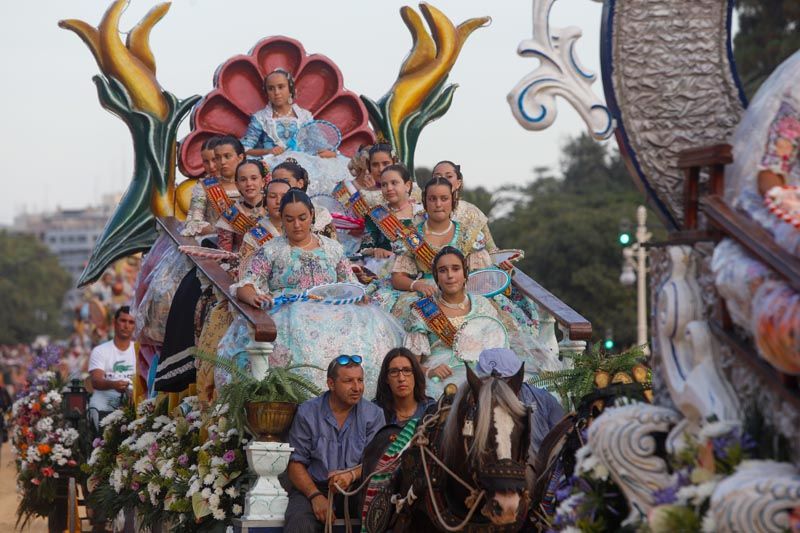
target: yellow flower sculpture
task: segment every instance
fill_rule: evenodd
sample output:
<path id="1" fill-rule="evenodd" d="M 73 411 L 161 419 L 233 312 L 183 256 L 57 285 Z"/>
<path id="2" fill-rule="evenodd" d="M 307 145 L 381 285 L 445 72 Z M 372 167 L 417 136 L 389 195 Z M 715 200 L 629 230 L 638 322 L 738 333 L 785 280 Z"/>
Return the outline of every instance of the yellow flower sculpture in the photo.
<path id="1" fill-rule="evenodd" d="M 147 13 L 140 23 L 129 32 L 126 44 L 122 42 L 118 27 L 121 15 L 128 3 L 126 0 L 116 0 L 106 12 L 99 26 L 95 28 L 84 21 L 73 19 L 59 21 L 59 27 L 75 32 L 89 47 L 103 73 L 118 80 L 126 89 L 136 109 L 146 112 L 161 120 L 166 119 L 168 112 L 168 103 L 155 77 L 156 72 L 155 59 L 149 46 L 149 35 L 155 24 L 164 17 L 170 7 L 169 2 L 157 5 Z"/>
<path id="2" fill-rule="evenodd" d="M 430 34 L 426 31 L 421 16 L 408 6 L 401 8 L 401 16 L 411 34 L 413 41 L 412 49 L 401 67 L 399 75 L 389 92 L 376 103 L 365 97 L 361 97 L 369 111 L 374 124 L 381 134 L 397 149 L 399 156 L 409 168 L 413 168 L 413 156 L 417 141 L 423 127 L 444 114 L 449 108 L 456 85 L 443 86 L 467 38 L 477 29 L 485 26 L 491 21 L 490 17 L 472 18 L 456 26 L 439 10 L 427 3 L 420 3 L 420 10 L 430 28 Z"/>
<path id="3" fill-rule="evenodd" d="M 156 237 L 153 216 L 171 216 L 175 214 L 176 129 L 199 97 L 193 96 L 181 101 L 162 89 L 156 79 L 156 64 L 149 42 L 150 33 L 156 23 L 164 17 L 170 6 L 169 2 L 157 5 L 129 32 L 124 44 L 118 28 L 121 15 L 129 3 L 125 0 L 114 0 L 96 28 L 83 21 L 73 19 L 60 21 L 59 26 L 77 34 L 90 49 L 103 75 L 93 77 L 101 104 L 125 122 L 132 134 L 135 155 L 133 177 L 129 187 L 96 244 L 86 268 L 79 279 L 81 285 L 95 280 L 109 264 L 119 258 L 149 249 Z"/>

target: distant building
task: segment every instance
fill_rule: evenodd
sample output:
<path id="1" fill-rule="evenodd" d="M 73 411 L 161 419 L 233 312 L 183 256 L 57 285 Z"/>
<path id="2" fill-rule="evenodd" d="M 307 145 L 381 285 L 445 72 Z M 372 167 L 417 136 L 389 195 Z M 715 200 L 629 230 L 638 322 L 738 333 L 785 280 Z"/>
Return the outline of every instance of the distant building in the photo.
<path id="1" fill-rule="evenodd" d="M 79 276 L 87 263 L 96 242 L 118 203 L 118 196 L 106 195 L 100 205 L 79 209 L 59 209 L 52 213 L 34 214 L 23 214 L 15 217 L 11 230 L 15 232 L 32 234 L 49 248 L 58 258 L 60 263 L 76 280 Z"/>

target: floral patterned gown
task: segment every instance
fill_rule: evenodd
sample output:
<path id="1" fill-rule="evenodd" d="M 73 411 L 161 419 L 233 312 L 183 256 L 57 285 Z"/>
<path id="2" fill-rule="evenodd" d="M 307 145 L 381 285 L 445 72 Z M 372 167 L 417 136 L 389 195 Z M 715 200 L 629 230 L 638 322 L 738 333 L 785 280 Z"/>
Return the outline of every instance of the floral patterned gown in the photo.
<path id="1" fill-rule="evenodd" d="M 464 361 L 460 359 L 451 347 L 435 333 L 415 310 L 408 315 L 406 326 L 407 333 L 403 345 L 421 358 L 421 363 L 430 369 L 443 364 L 449 365 L 454 374 L 447 379 L 437 383 L 429 379 L 426 384 L 426 394 L 435 398 L 440 397 L 448 383 L 461 384 L 466 378 Z M 470 310 L 467 315 L 460 317 L 446 317 L 457 331 L 466 322 L 476 317 L 485 316 L 501 320 L 508 336 L 510 346 L 525 364 L 526 381 L 542 369 L 549 369 L 552 364 L 551 358 L 546 349 L 527 331 L 521 328 L 491 300 L 479 295 L 469 294 Z M 495 348 L 499 346 L 483 345 L 482 349 Z"/>
<path id="2" fill-rule="evenodd" d="M 376 305 L 366 304 L 332 305 L 312 302 L 296 302 L 280 306 L 272 315 L 277 327 L 277 335 L 269 365 L 312 364 L 325 369 L 334 357 L 343 354 L 356 354 L 364 357 L 365 397 L 373 397 L 380 367 L 384 356 L 391 349 L 402 345 L 403 329 L 395 319 Z M 291 246 L 285 237 L 278 237 L 268 242 L 251 256 L 243 266 L 239 282 L 231 287 L 232 294 L 240 287 L 251 285 L 259 293 L 273 296 L 298 294 L 314 286 L 338 282 L 357 283 L 341 245 L 323 236 L 318 236 L 320 246 L 312 251 Z M 219 357 L 235 358 L 242 367 L 247 355 L 242 353 L 249 339 L 246 320 L 239 315 L 234 321 L 219 346 Z M 314 369 L 300 369 L 301 373 L 312 380 L 322 389 L 326 388 L 325 372 Z M 218 369 L 215 377 L 217 388 L 230 378 Z"/>
<path id="3" fill-rule="evenodd" d="M 513 349 L 522 356 L 531 357 L 536 363 L 535 369 L 553 370 L 562 368 L 556 357 L 543 348 L 538 340 L 538 311 L 534 303 L 512 292 L 512 299 L 501 293 L 487 300 L 495 307 L 498 317 L 508 330 Z M 482 225 L 454 221 L 455 230 L 451 241 L 446 245 L 458 248 L 466 256 L 468 268 L 471 272 L 493 266 L 490 256 L 486 248 L 487 240 Z M 373 298 L 378 301 L 407 327 L 414 321 L 411 312 L 411 305 L 420 298 L 420 293 L 413 291 L 401 291 L 384 287 L 375 292 Z M 393 267 L 393 272 L 405 273 L 414 279 L 434 280 L 430 268 L 417 259 L 413 254 L 407 252 L 398 256 Z M 418 234 L 423 235 L 423 222 L 417 225 Z M 435 253 L 444 247 L 431 245 Z"/>

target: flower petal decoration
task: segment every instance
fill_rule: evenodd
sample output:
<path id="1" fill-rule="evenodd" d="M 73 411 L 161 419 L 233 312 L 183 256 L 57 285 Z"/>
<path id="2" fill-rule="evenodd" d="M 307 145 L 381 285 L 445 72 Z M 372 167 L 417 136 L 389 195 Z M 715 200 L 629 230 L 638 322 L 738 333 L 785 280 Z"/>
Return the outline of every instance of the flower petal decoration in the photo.
<path id="1" fill-rule="evenodd" d="M 298 104 L 311 112 L 315 118 L 325 119 L 335 124 L 342 131 L 342 142 L 339 150 L 350 157 L 360 145 L 375 143 L 375 136 L 369 125 L 369 116 L 364 105 L 356 94 L 345 89 L 341 72 L 332 60 L 320 54 L 308 55 L 299 41 L 287 37 L 276 36 L 260 40 L 247 55 L 235 55 L 220 66 L 213 77 L 214 89 L 204 97 L 194 109 L 191 118 L 192 132 L 181 141 L 179 168 L 189 178 L 199 178 L 203 172 L 200 156 L 200 149 L 204 141 L 215 135 L 230 134 L 240 137 L 245 133 L 251 115 L 266 106 L 267 98 L 263 88 L 263 80 L 266 74 L 281 67 L 294 75 Z"/>

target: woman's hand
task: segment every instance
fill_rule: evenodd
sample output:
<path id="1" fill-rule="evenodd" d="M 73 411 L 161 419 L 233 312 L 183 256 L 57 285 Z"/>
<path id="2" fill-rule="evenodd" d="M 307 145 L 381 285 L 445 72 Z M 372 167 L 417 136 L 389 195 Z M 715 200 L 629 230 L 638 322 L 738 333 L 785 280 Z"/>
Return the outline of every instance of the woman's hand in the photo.
<path id="1" fill-rule="evenodd" d="M 330 150 L 321 150 L 317 152 L 317 155 L 322 158 L 332 158 L 336 157 L 336 153 Z"/>
<path id="2" fill-rule="evenodd" d="M 426 376 L 430 378 L 435 377 L 439 378 L 440 380 L 444 380 L 453 375 L 453 371 L 449 366 L 445 364 L 441 364 L 433 368 L 426 373 Z"/>
<path id="3" fill-rule="evenodd" d="M 249 285 L 237 289 L 237 298 L 242 301 L 256 308 L 261 308 L 266 303 L 268 307 L 272 307 L 273 300 L 271 296 L 257 293 L 255 289 Z"/>
<path id="4" fill-rule="evenodd" d="M 282 154 L 285 150 L 284 148 L 280 146 L 273 147 L 270 151 L 271 154 L 276 156 Z"/>
<path id="5" fill-rule="evenodd" d="M 505 260 L 498 264 L 499 268 L 509 273 L 509 274 L 514 270 L 514 266 L 512 262 L 508 260 Z"/>
<path id="6" fill-rule="evenodd" d="M 364 285 L 368 285 L 370 283 L 375 279 L 364 271 L 360 266 L 356 265 L 352 265 L 351 269 L 354 274 L 359 282 Z"/>
<path id="7" fill-rule="evenodd" d="M 381 259 L 387 259 L 393 257 L 394 254 L 391 251 L 380 248 L 374 248 L 372 253 L 373 257 Z"/>
<path id="8" fill-rule="evenodd" d="M 416 281 L 411 284 L 410 290 L 414 290 L 422 294 L 426 297 L 431 297 L 435 295 L 437 291 L 437 287 L 429 283 L 421 281 Z"/>

